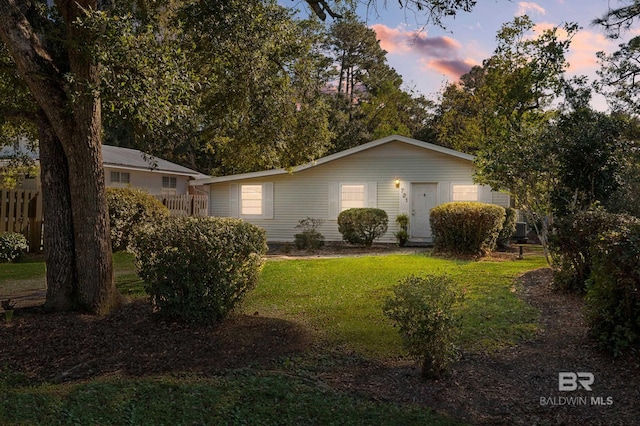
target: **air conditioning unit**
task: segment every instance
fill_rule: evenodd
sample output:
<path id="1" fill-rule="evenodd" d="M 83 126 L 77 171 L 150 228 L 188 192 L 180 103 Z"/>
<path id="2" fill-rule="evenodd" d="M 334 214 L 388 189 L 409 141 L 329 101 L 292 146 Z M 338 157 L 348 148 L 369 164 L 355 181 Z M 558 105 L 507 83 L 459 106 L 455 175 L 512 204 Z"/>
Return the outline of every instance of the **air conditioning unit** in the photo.
<path id="1" fill-rule="evenodd" d="M 527 242 L 527 227 L 528 229 L 527 223 L 523 222 L 517 222 L 516 225 L 515 238 L 519 244 L 523 244 Z"/>

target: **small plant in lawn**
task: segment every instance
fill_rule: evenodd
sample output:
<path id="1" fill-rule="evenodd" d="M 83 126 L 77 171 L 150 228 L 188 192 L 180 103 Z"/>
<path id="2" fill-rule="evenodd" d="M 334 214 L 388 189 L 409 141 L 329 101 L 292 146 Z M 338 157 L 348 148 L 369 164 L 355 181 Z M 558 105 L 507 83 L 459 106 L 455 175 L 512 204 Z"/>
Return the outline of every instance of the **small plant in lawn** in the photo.
<path id="1" fill-rule="evenodd" d="M 375 208 L 353 208 L 341 212 L 338 217 L 338 223 L 339 231 L 342 235 L 344 240 L 351 244 L 362 245 L 366 247 L 371 247 L 374 240 L 380 237 L 386 233 L 388 226 L 388 214 L 383 210 Z"/>
<path id="2" fill-rule="evenodd" d="M 19 233 L 8 233 L 0 234 L 0 262 L 12 262 L 18 260 L 23 253 L 27 251 L 28 247 L 28 244 L 25 236 Z"/>
<path id="3" fill-rule="evenodd" d="M 406 214 L 399 214 L 396 218 L 396 222 L 401 229 L 394 234 L 396 238 L 400 247 L 404 247 L 409 237 L 408 231 L 409 221 L 409 216 Z"/>
<path id="4" fill-rule="evenodd" d="M 436 379 L 441 377 L 448 371 L 450 364 L 457 358 L 457 351 L 454 345 L 455 340 L 459 334 L 459 329 L 454 311 L 454 305 L 462 300 L 462 294 L 453 279 L 444 275 L 427 275 L 423 276 L 408 276 L 393 288 L 393 296 L 386 299 L 383 306 L 383 313 L 392 320 L 399 329 L 405 349 L 422 364 L 422 377 L 429 379 Z"/>
<path id="5" fill-rule="evenodd" d="M 17 304 L 10 299 L 4 299 L 0 304 L 4 310 L 5 320 L 7 322 L 11 322 L 11 321 L 13 317 L 13 312 L 16 305 Z"/>
<path id="6" fill-rule="evenodd" d="M 316 229 L 322 224 L 322 220 L 308 217 L 305 219 L 300 220 L 296 228 L 301 229 L 302 233 L 295 234 L 295 244 L 298 249 L 305 249 L 314 250 L 322 248 L 324 245 L 324 236 Z"/>

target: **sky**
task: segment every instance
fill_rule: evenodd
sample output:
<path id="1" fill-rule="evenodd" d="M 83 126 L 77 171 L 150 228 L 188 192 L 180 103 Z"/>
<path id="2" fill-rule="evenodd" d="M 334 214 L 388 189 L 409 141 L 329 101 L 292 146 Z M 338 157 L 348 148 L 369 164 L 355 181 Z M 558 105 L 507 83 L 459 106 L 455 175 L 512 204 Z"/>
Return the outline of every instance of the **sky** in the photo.
<path id="1" fill-rule="evenodd" d="M 609 40 L 601 28 L 592 25 L 592 20 L 604 16 L 609 4 L 613 7 L 621 3 L 617 0 L 552 0 L 542 1 L 479 0 L 472 13 L 462 13 L 444 20 L 445 29 L 434 26 L 425 26 L 424 15 L 400 9 L 394 0 L 387 1 L 386 9 L 384 0 L 377 0 L 378 10 L 368 9 L 363 5 L 358 9 L 358 15 L 371 28 L 375 30 L 382 48 L 387 51 L 388 62 L 403 78 L 405 89 L 413 89 L 431 99 L 435 100 L 447 82 L 455 82 L 474 65 L 480 65 L 483 60 L 491 56 L 497 44 L 496 35 L 503 24 L 512 21 L 514 17 L 526 14 L 534 21 L 536 32 L 568 22 L 576 22 L 582 28 L 574 38 L 567 58 L 570 65 L 568 75 L 586 75 L 592 81 L 598 78 L 595 71 L 599 68 L 596 56 L 597 51 L 613 53 L 621 42 L 640 32 L 640 23 L 635 33 L 629 31 L 619 40 Z M 596 96 L 593 103 L 594 107 L 601 110 L 607 109 L 603 97 Z"/>

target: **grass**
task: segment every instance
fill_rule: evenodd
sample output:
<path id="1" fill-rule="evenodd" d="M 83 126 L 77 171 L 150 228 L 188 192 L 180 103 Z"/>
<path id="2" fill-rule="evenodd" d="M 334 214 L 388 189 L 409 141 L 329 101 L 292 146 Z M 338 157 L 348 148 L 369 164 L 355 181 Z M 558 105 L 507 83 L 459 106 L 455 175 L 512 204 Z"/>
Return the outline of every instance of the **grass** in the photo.
<path id="1" fill-rule="evenodd" d="M 238 370 L 221 376 L 204 378 L 196 376 L 166 376 L 131 379 L 125 378 L 98 378 L 85 383 L 55 385 L 43 384 L 33 387 L 14 387 L 8 397 L 8 382 L 0 380 L 0 389 L 6 396 L 0 398 L 0 409 L 2 413 L 2 424 L 89 424 L 112 425 L 132 424 L 140 425 L 177 424 L 243 424 L 280 425 L 315 424 L 320 425 L 407 424 L 451 425 L 459 424 L 421 407 L 374 401 L 331 390 L 307 379 L 268 372 Z"/>
<path id="2" fill-rule="evenodd" d="M 453 260 L 425 255 L 392 255 L 352 258 L 267 262 L 258 288 L 250 294 L 246 303 L 246 311 L 303 322 L 314 330 L 329 343 L 347 347 L 364 355 L 380 357 L 395 357 L 399 355 L 399 335 L 382 313 L 381 305 L 393 286 L 403 277 L 413 274 L 449 274 L 466 289 L 466 297 L 459 309 L 462 316 L 462 333 L 460 343 L 464 350 L 473 352 L 486 351 L 490 352 L 512 345 L 531 336 L 537 329 L 537 311 L 515 296 L 512 287 L 515 278 L 523 272 L 544 266 L 544 260 L 539 256 L 530 256 L 520 261 L 485 261 L 481 262 Z"/>
<path id="3" fill-rule="evenodd" d="M 4 294 L 13 294 L 31 291 L 35 290 L 44 289 L 45 266 L 42 257 L 38 256 L 23 256 L 18 262 L 12 263 L 0 263 L 0 299 L 4 299 Z"/>
<path id="4" fill-rule="evenodd" d="M 461 261 L 423 255 L 390 255 L 352 258 L 273 261 L 266 262 L 259 285 L 249 296 L 243 308 L 247 312 L 301 322 L 315 332 L 327 354 L 319 353 L 294 362 L 283 360 L 279 370 L 266 371 L 259 368 L 232 370 L 212 376 L 166 374 L 160 376 L 137 378 L 122 376 L 99 377 L 85 382 L 57 384 L 27 382 L 18 374 L 0 368 L 0 423 L 5 424 L 284 424 L 422 424 L 445 425 L 458 423 L 422 407 L 388 401 L 375 401 L 361 395 L 351 395 L 331 389 L 317 379 L 323 372 L 344 368 L 334 354 L 341 353 L 377 359 L 395 358 L 401 355 L 399 335 L 381 312 L 382 301 L 400 279 L 410 274 L 448 273 L 466 289 L 466 298 L 459 308 L 462 315 L 462 333 L 459 343 L 466 352 L 495 351 L 530 337 L 537 328 L 537 312 L 514 295 L 512 288 L 515 278 L 522 273 L 546 265 L 540 255 L 529 256 L 522 261 Z M 23 283 L 44 282 L 44 263 L 37 260 L 0 266 L 0 286 L 20 289 Z M 132 255 L 117 252 L 113 257 L 117 284 L 122 293 L 135 297 L 144 295 L 143 283 L 136 276 Z"/>
<path id="5" fill-rule="evenodd" d="M 23 256 L 18 263 L 0 263 L 0 299 L 4 299 L 6 295 L 14 295 L 37 291 L 46 289 L 45 280 L 46 269 L 43 257 L 39 255 L 37 256 Z M 141 297 L 145 295 L 144 284 L 137 275 L 134 263 L 134 257 L 130 253 L 124 252 L 117 252 L 113 254 L 113 260 L 116 284 L 123 295 L 134 297 Z"/>

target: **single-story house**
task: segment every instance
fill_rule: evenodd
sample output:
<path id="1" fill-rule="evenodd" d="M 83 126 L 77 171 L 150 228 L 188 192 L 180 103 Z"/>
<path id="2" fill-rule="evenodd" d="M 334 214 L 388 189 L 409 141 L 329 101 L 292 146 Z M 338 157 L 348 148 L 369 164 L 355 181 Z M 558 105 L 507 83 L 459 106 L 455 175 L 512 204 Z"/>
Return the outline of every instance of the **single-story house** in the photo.
<path id="1" fill-rule="evenodd" d="M 103 145 L 102 150 L 106 183 L 107 187 L 129 187 L 143 188 L 153 195 L 181 195 L 196 192 L 195 187 L 189 184 L 190 180 L 207 178 L 208 176 L 198 172 L 163 159 L 147 155 L 138 150 L 113 146 Z"/>
<path id="2" fill-rule="evenodd" d="M 189 181 L 196 179 L 203 179 L 209 176 L 160 158 L 148 155 L 138 150 L 113 146 L 103 145 L 102 150 L 105 173 L 105 182 L 107 187 L 130 187 L 141 188 L 153 195 L 173 195 L 196 194 L 203 193 L 195 186 L 190 186 Z M 0 168 L 2 164 L 2 158 L 9 158 L 17 154 L 30 156 L 37 164 L 39 159 L 37 151 L 31 151 L 25 142 L 17 145 L 0 149 Z M 39 176 L 25 176 L 19 189 L 38 190 L 40 186 Z"/>
<path id="3" fill-rule="evenodd" d="M 209 188 L 209 212 L 211 216 L 240 218 L 264 228 L 269 242 L 293 242 L 299 221 L 308 217 L 322 220 L 318 231 L 329 241 L 339 241 L 343 238 L 338 231 L 337 220 L 338 214 L 345 209 L 357 207 L 375 207 L 385 210 L 389 216 L 389 229 L 379 242 L 395 242 L 394 233 L 398 228 L 394 219 L 400 214 L 406 214 L 410 217 L 409 232 L 411 242 L 432 242 L 432 237 L 429 220 L 429 210 L 440 204 L 451 201 L 478 201 L 496 204 L 506 207 L 510 206 L 510 197 L 506 194 L 492 191 L 490 187 L 475 185 L 472 178 L 475 169 L 473 156 L 429 143 L 395 135 L 364 144 L 317 160 L 290 170 L 278 169 L 250 173 L 192 180 L 190 184 Z"/>

